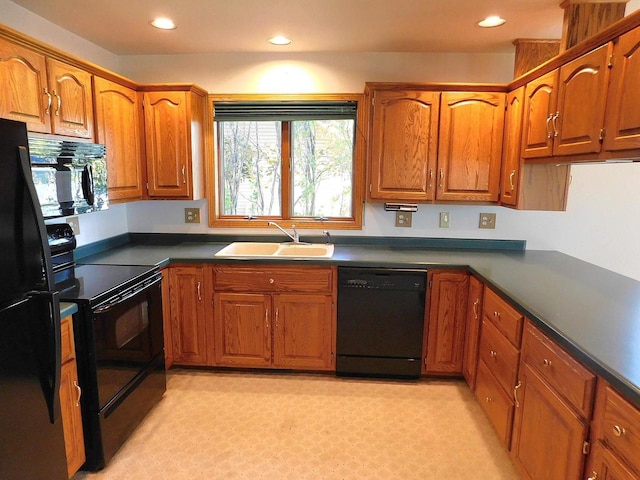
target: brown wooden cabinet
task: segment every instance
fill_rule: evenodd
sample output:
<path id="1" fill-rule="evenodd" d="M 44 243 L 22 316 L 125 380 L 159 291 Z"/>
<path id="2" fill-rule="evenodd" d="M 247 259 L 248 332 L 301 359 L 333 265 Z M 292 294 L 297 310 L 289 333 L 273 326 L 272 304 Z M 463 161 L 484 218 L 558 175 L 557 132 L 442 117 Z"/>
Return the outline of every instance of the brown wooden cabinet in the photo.
<path id="1" fill-rule="evenodd" d="M 513 420 L 515 405 L 513 396 L 517 378 L 523 319 L 522 315 L 490 288 L 485 288 L 482 307 L 482 318 L 478 351 L 478 363 L 475 394 L 482 408 L 489 419 L 500 439 L 508 450 L 511 445 Z"/>
<path id="2" fill-rule="evenodd" d="M 72 316 L 61 319 L 61 349 L 62 353 L 60 387 L 60 403 L 69 478 L 73 476 L 86 461 L 80 398 L 82 393 L 78 378 L 74 342 Z"/>
<path id="3" fill-rule="evenodd" d="M 640 480 L 640 408 L 632 404 L 615 390 L 603 379 L 598 379 L 598 385 L 592 425 L 592 439 L 593 447 L 586 470 L 592 480 Z"/>
<path id="4" fill-rule="evenodd" d="M 423 374 L 447 375 L 458 375 L 462 373 L 469 281 L 469 275 L 466 271 L 428 270 L 428 314 L 425 318 L 423 349 Z"/>
<path id="5" fill-rule="evenodd" d="M 106 145 L 107 157 L 108 181 L 109 197 L 110 201 L 122 201 L 143 199 L 145 191 L 143 122 L 141 94 L 134 90 L 105 79 L 98 77 L 94 77 L 94 93 L 96 117 L 96 142 Z"/>
<path id="6" fill-rule="evenodd" d="M 442 92 L 441 103 L 438 155 L 436 200 L 498 202 L 499 192 L 505 104 L 505 94 L 498 92 Z"/>
<path id="7" fill-rule="evenodd" d="M 523 338 L 522 357 L 519 375 L 519 388 L 515 393 L 516 411 L 511 452 L 514 463 L 526 480 L 580 480 L 582 476 L 588 445 L 589 422 L 595 390 L 595 376 L 572 358 L 567 353 L 528 321 Z"/>
<path id="8" fill-rule="evenodd" d="M 478 348 L 480 333 L 480 329 L 482 306 L 482 301 L 484 290 L 484 284 L 472 274 L 469 279 L 469 288 L 466 318 L 466 326 L 462 372 L 470 388 L 475 389 L 476 374 L 478 361 Z"/>
<path id="9" fill-rule="evenodd" d="M 636 150 L 640 149 L 640 101 L 640 44 L 640 26 L 619 37 L 614 46 L 613 52 L 610 84 L 607 97 L 606 132 L 604 138 L 604 150 L 612 152 L 618 152 L 626 150 Z"/>
<path id="10" fill-rule="evenodd" d="M 522 147 L 522 157 L 527 158 L 538 158 L 556 156 L 599 153 L 601 149 L 607 97 L 603 93 L 607 91 L 609 76 L 608 62 L 612 51 L 612 44 L 608 43 L 578 58 L 563 65 L 559 68 L 530 82 L 526 85 Z"/>
<path id="11" fill-rule="evenodd" d="M 148 192 L 149 198 L 199 199 L 203 194 L 203 179 L 205 112 L 206 92 L 193 88 L 188 89 L 144 92 L 144 107 Z"/>
<path id="12" fill-rule="evenodd" d="M 250 266 L 214 266 L 214 290 L 215 364 L 221 366 L 283 368 L 317 370 L 331 370 L 335 368 L 335 290 L 334 286 L 335 270 L 330 267 L 318 267 L 262 266 Z"/>
<path id="13" fill-rule="evenodd" d="M 212 330 L 210 323 L 207 319 L 206 305 L 210 305 L 211 298 L 210 288 L 206 283 L 205 267 L 197 265 L 193 266 L 184 265 L 170 267 L 169 274 L 172 350 L 174 365 L 185 365 L 204 366 L 213 364 L 213 353 Z"/>
<path id="14" fill-rule="evenodd" d="M 434 178 L 437 158 L 438 130 L 440 99 L 440 92 L 405 90 L 374 90 L 372 94 L 370 146 L 369 158 L 370 174 L 368 196 L 370 200 L 385 200 L 419 202 L 434 199 Z"/>
<path id="15" fill-rule="evenodd" d="M 443 201 L 469 201 L 498 202 L 499 189 L 505 94 L 501 92 L 440 92 L 420 85 L 371 83 L 367 85 L 367 93 L 371 101 L 369 132 L 368 173 L 369 189 L 367 200 L 372 201 L 395 201 L 414 202 Z"/>
<path id="16" fill-rule="evenodd" d="M 4 39 L 0 39 L 0 117 L 26 122 L 29 131 L 87 138 L 93 138 L 93 110 L 91 74 L 85 71 L 54 59 L 48 58 L 44 55 Z"/>
<path id="17" fill-rule="evenodd" d="M 504 124 L 504 136 L 502 154 L 502 168 L 500 186 L 500 200 L 503 205 L 514 206 L 518 205 L 518 199 L 520 178 L 522 171 L 521 165 L 522 165 L 520 149 L 522 126 L 522 122 L 524 107 L 524 86 L 507 94 L 506 105 L 506 110 Z"/>

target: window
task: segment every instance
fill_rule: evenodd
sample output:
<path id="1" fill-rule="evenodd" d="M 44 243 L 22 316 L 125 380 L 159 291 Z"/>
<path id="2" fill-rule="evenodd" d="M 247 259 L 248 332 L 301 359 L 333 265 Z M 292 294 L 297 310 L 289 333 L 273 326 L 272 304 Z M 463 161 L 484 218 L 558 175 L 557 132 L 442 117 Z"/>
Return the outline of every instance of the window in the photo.
<path id="1" fill-rule="evenodd" d="M 301 228 L 362 228 L 362 147 L 357 140 L 360 95 L 334 96 L 324 97 L 273 98 L 254 100 L 249 97 L 219 100 L 212 96 L 214 112 L 215 160 L 215 189 L 209 197 L 214 199 L 211 218 L 211 226 L 259 226 L 260 221 L 279 220 L 285 225 L 294 224 Z"/>

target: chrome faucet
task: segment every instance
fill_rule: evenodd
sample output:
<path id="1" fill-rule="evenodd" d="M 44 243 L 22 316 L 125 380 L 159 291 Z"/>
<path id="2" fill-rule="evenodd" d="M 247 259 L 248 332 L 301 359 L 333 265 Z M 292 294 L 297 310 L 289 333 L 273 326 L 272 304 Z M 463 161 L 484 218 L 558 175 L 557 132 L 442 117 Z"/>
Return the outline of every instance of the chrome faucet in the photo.
<path id="1" fill-rule="evenodd" d="M 293 235 L 289 234 L 288 232 L 275 222 L 269 221 L 267 226 L 274 226 L 284 233 L 285 234 L 290 238 L 291 238 L 294 243 L 301 243 L 299 237 L 299 236 L 295 228 L 295 225 L 291 225 L 291 227 L 294 233 Z"/>

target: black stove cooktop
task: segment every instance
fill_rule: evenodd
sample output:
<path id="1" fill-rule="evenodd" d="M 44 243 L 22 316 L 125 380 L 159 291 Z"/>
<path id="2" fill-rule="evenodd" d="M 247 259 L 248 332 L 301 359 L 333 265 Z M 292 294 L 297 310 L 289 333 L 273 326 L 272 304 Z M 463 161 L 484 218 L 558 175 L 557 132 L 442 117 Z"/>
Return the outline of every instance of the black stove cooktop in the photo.
<path id="1" fill-rule="evenodd" d="M 58 285 L 61 300 L 77 303 L 87 303 L 95 305 L 125 289 L 151 276 L 157 271 L 157 267 L 147 266 L 115 265 L 95 265 L 88 264 L 73 266 L 68 278 Z"/>

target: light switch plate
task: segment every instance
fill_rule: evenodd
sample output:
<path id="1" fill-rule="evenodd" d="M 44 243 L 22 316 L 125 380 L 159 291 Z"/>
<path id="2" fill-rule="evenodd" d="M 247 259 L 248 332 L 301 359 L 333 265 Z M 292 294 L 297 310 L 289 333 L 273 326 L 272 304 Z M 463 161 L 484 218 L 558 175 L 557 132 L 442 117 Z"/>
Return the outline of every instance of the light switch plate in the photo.
<path id="1" fill-rule="evenodd" d="M 450 224 L 450 216 L 449 212 L 440 212 L 439 223 L 439 228 L 449 228 Z"/>
<path id="2" fill-rule="evenodd" d="M 480 213 L 479 228 L 484 229 L 495 229 L 496 223 L 496 213 Z"/>
<path id="3" fill-rule="evenodd" d="M 412 225 L 412 212 L 401 211 L 397 211 L 399 212 L 396 212 L 396 219 L 395 226 L 398 227 L 411 227 Z"/>
<path id="4" fill-rule="evenodd" d="M 65 219 L 66 223 L 70 225 L 75 236 L 80 235 L 80 231 L 79 220 L 77 216 L 71 216 L 73 217 L 68 217 Z"/>
<path id="5" fill-rule="evenodd" d="M 196 223 L 194 224 L 200 223 L 200 209 L 198 208 L 186 208 L 184 209 L 185 217 L 185 223 Z"/>

